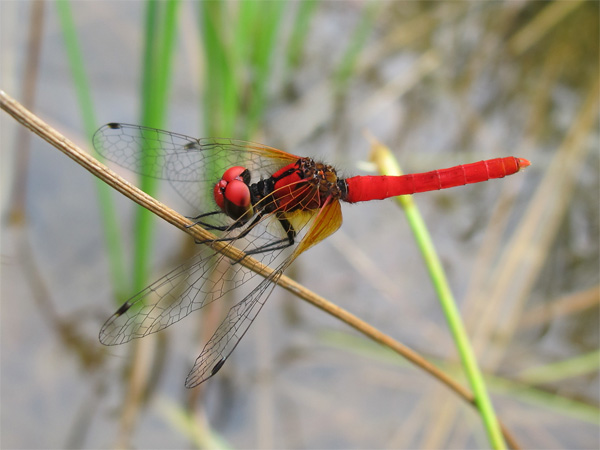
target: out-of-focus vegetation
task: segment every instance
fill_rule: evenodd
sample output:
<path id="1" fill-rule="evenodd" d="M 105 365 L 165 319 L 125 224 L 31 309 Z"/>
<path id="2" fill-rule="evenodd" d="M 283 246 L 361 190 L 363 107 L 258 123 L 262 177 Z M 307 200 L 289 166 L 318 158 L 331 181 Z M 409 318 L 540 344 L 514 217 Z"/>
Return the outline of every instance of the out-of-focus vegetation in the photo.
<path id="1" fill-rule="evenodd" d="M 499 416 L 524 448 L 598 448 L 598 364 L 599 242 L 598 179 L 599 3 L 580 1 L 530 2 L 100 2 L 60 2 L 45 5 L 33 110 L 89 144 L 93 128 L 109 121 L 129 121 L 191 134 L 252 139 L 293 152 L 332 160 L 348 172 L 360 172 L 355 163 L 366 158 L 365 128 L 394 149 L 405 170 L 420 171 L 509 154 L 530 159 L 533 166 L 515 179 L 416 198 L 437 244 Z M 27 213 L 31 246 L 3 246 L 21 237 L 8 231 L 2 247 L 26 274 L 3 290 L 3 406 L 13 417 L 3 417 L 2 447 L 38 446 L 31 434 L 54 446 L 166 446 L 301 447 L 475 448 L 488 445 L 480 423 L 470 409 L 420 373 L 359 340 L 314 312 L 298 307 L 282 318 L 279 299 L 270 301 L 273 313 L 255 327 L 220 376 L 198 391 L 185 392 L 185 402 L 175 393 L 199 345 L 165 333 L 158 338 L 152 365 L 143 358 L 153 348 L 133 346 L 135 354 L 84 361 L 82 373 L 70 367 L 71 355 L 94 354 L 96 332 L 109 309 L 105 300 L 112 290 L 118 303 L 190 252 L 190 245 L 168 249 L 144 211 L 135 219 L 100 187 L 101 213 L 93 209 L 92 194 L 78 185 L 62 186 L 76 168 L 35 167 L 48 150 L 34 142 L 33 156 L 10 175 L 30 193 L 14 196 L 10 208 Z M 295 276 L 459 376 L 454 349 L 403 219 L 390 203 L 344 209 L 346 221 L 341 231 L 297 261 Z M 28 58 L 35 58 L 35 40 L 25 47 L 28 18 L 41 3 L 10 4 L 2 2 L 3 89 L 21 92 L 20 78 Z M 98 273 L 103 247 L 91 235 L 98 221 L 109 251 L 108 276 Z M 105 361 L 127 368 L 124 387 L 114 387 L 120 373 Z M 219 318 L 202 321 L 205 335 L 218 324 Z M 143 180 L 140 184 L 159 196 L 155 181 Z M 20 397 L 5 390 L 19 382 Z M 47 361 L 61 347 L 60 363 Z M 149 378 L 138 393 L 140 372 Z M 3 286 L 14 267 L 3 268 Z M 54 332 L 40 339 L 43 328 Z M 119 233 L 119 222 L 130 225 Z M 42 317 L 50 326 L 37 326 Z"/>

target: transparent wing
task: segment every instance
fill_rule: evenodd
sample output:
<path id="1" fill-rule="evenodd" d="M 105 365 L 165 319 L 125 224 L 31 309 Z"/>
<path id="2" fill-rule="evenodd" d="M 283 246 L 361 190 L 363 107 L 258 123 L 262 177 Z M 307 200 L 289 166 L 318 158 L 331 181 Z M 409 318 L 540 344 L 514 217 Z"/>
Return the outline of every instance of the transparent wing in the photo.
<path id="1" fill-rule="evenodd" d="M 219 371 L 245 334 L 262 308 L 275 287 L 275 282 L 281 275 L 284 269 L 291 261 L 291 257 L 270 277 L 265 279 L 248 295 L 241 301 L 232 307 L 224 320 L 219 326 L 200 354 L 186 379 L 185 385 L 188 389 L 195 387 L 214 375 Z"/>
<path id="2" fill-rule="evenodd" d="M 147 287 L 125 303 L 109 318 L 100 331 L 100 341 L 107 345 L 116 345 L 159 331 L 179 321 L 192 312 L 222 297 L 234 289 L 243 299 L 232 307 L 199 356 L 186 381 L 186 387 L 193 387 L 215 374 L 221 367 L 247 331 L 274 288 L 274 282 L 300 253 L 335 231 L 341 223 L 341 210 L 337 200 L 316 211 L 304 210 L 283 213 L 298 233 L 310 222 L 309 230 L 294 253 L 281 263 L 271 277 L 263 280 L 255 278 L 256 274 L 240 264 L 231 264 L 228 258 L 206 246 L 201 246 L 197 255 Z M 236 165 L 244 166 L 251 171 L 252 182 L 268 177 L 283 166 L 296 161 L 298 157 L 272 148 L 251 143 L 226 139 L 197 139 L 178 134 L 133 125 L 107 124 L 94 134 L 94 148 L 106 158 L 124 167 L 147 176 L 168 179 L 180 194 L 201 212 L 215 210 L 214 206 L 207 208 L 202 196 L 211 191 L 226 168 Z M 232 239 L 231 244 L 246 251 L 262 248 L 284 234 L 280 223 L 265 216 L 244 239 Z M 282 251 L 262 252 L 255 256 L 263 263 L 271 266 Z M 225 234 L 221 237 L 235 236 L 236 230 Z M 310 197 L 305 196 L 306 204 L 311 204 Z M 316 189 L 312 195 L 319 195 Z"/>
<path id="3" fill-rule="evenodd" d="M 223 138 L 195 138 L 176 133 L 135 125 L 111 123 L 100 128 L 93 136 L 93 144 L 96 151 L 106 159 L 132 171 L 146 176 L 168 180 L 182 197 L 200 213 L 215 210 L 213 199 L 206 196 L 211 194 L 215 185 L 227 168 L 234 166 L 242 166 L 250 170 L 252 183 L 268 177 L 284 166 L 299 159 L 299 157 L 268 146 L 250 142 Z"/>
<path id="4" fill-rule="evenodd" d="M 200 252 L 191 259 L 159 279 L 134 296 L 121 306 L 106 322 L 101 329 L 99 339 L 104 345 L 117 345 L 161 330 L 179 321 L 192 312 L 222 297 L 251 279 L 255 275 L 240 265 L 231 265 L 228 259 L 206 246 L 202 246 Z"/>
<path id="5" fill-rule="evenodd" d="M 96 150 L 107 159 L 133 171 L 152 177 L 167 179 L 188 202 L 196 207 L 196 212 L 209 212 L 217 210 L 214 203 L 207 207 L 204 199 L 211 194 L 214 186 L 221 177 L 225 169 L 235 165 L 242 165 L 249 169 L 254 179 L 266 178 L 283 165 L 296 161 L 297 157 L 272 148 L 253 143 L 226 139 L 197 139 L 183 135 L 135 125 L 111 123 L 102 127 L 94 134 L 93 143 Z M 101 328 L 100 341 L 107 345 L 120 344 L 166 328 L 196 310 L 223 296 L 229 291 L 237 288 L 253 277 L 252 273 L 239 264 L 232 266 L 228 260 L 208 247 L 203 245 L 196 256 L 138 293 L 119 308 Z M 285 232 L 277 221 L 272 222 L 268 216 L 252 229 L 246 239 L 230 241 L 239 248 L 248 251 L 256 250 L 285 236 Z M 232 224 L 232 220 L 223 214 L 213 214 L 206 221 L 219 226 Z M 272 264 L 278 253 L 259 255 L 265 264 Z M 222 238 L 236 236 L 240 229 L 220 234 Z"/>
<path id="6" fill-rule="evenodd" d="M 161 330 L 179 321 L 192 312 L 220 298 L 234 289 L 244 298 L 231 308 L 199 356 L 186 380 L 187 388 L 195 387 L 218 372 L 245 334 L 262 308 L 274 288 L 274 283 L 300 252 L 295 252 L 283 261 L 269 278 L 260 280 L 255 273 L 240 264 L 231 264 L 227 258 L 206 246 L 201 246 L 200 253 L 143 290 L 127 302 L 105 323 L 100 332 L 100 341 L 106 345 L 117 345 Z M 305 249 L 323 239 L 337 229 L 341 223 L 341 212 L 339 202 L 335 201 L 326 205 L 315 215 L 298 247 Z M 281 251 L 256 255 L 265 264 L 271 264 Z"/>
<path id="7" fill-rule="evenodd" d="M 99 339 L 104 345 L 119 345 L 161 330 L 179 321 L 191 313 L 224 296 L 230 291 L 238 290 L 237 295 L 244 296 L 251 295 L 256 286 L 249 282 L 254 278 L 256 274 L 240 264 L 235 264 L 228 258 L 206 245 L 198 245 L 198 254 L 148 286 L 124 303 L 106 322 L 101 329 Z M 256 226 L 253 235 L 246 238 L 235 239 L 229 243 L 246 252 L 254 250 L 272 242 L 278 230 L 272 230 L 277 224 L 270 224 L 266 220 Z M 271 252 L 263 252 L 253 255 L 257 259 L 266 265 L 271 265 L 281 253 L 282 249 Z"/>
<path id="8" fill-rule="evenodd" d="M 192 388 L 207 380 L 219 371 L 245 334 L 262 308 L 273 289 L 277 280 L 291 263 L 302 251 L 311 247 L 337 230 L 343 221 L 339 201 L 334 200 L 329 202 L 313 217 L 308 230 L 294 253 L 276 269 L 270 277 L 265 279 L 241 301 L 232 307 L 223 321 L 203 349 L 196 361 L 186 380 L 186 387 Z"/>

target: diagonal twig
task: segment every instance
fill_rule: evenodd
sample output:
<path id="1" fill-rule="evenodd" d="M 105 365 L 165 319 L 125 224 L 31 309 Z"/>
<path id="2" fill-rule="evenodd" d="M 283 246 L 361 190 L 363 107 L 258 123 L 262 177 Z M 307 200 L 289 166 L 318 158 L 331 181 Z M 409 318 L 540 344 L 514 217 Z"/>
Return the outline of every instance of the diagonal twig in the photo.
<path id="1" fill-rule="evenodd" d="M 188 219 L 137 188 L 91 156 L 21 105 L 0 89 L 0 107 L 20 123 L 61 151 L 80 165 L 118 191 L 164 220 L 201 241 L 216 239 L 216 236 L 199 226 L 190 227 L 193 223 Z M 275 283 L 297 296 L 342 321 L 374 341 L 393 350 L 436 378 L 469 403 L 476 406 L 471 392 L 414 351 L 393 339 L 342 308 L 317 295 L 300 284 L 283 275 Z M 205 243 L 215 250 L 262 276 L 267 277 L 273 273 L 273 269 L 248 256 L 243 252 L 225 242 L 217 242 Z M 515 440 L 503 425 L 502 430 L 506 440 L 512 448 L 519 448 Z"/>

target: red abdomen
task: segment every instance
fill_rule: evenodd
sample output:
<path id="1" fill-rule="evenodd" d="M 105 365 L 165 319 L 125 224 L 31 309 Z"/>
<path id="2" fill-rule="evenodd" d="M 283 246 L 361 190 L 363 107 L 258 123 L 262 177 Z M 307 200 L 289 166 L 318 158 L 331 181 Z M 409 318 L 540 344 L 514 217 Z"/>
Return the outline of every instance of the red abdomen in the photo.
<path id="1" fill-rule="evenodd" d="M 424 173 L 399 176 L 360 176 L 347 179 L 347 195 L 341 199 L 352 203 L 373 200 L 379 200 L 395 196 L 448 188 L 485 181 L 495 178 L 501 178 L 515 173 L 531 164 L 526 159 L 511 157 L 506 157 L 477 162 Z"/>

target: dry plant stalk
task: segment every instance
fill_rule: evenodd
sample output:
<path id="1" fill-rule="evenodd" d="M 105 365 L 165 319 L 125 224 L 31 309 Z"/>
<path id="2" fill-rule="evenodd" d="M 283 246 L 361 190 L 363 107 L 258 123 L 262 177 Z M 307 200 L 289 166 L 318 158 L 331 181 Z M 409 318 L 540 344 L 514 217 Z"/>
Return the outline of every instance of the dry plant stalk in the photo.
<path id="1" fill-rule="evenodd" d="M 0 89 L 0 107 L 24 126 L 58 149 L 94 175 L 124 195 L 164 220 L 180 229 L 198 240 L 207 240 L 216 239 L 216 236 L 199 226 L 192 226 L 193 222 L 137 188 L 84 151 L 13 99 Z M 433 376 L 469 403 L 476 407 L 473 396 L 469 390 L 443 372 L 431 363 L 409 348 L 391 338 L 347 311 L 319 296 L 298 283 L 283 275 L 276 280 L 277 284 L 295 295 L 337 318 L 376 342 L 394 351 Z M 264 265 L 226 242 L 213 242 L 204 244 L 262 276 L 267 277 L 273 273 L 273 269 Z M 501 425 L 504 436 L 511 448 L 520 448 L 515 440 L 505 427 Z"/>

